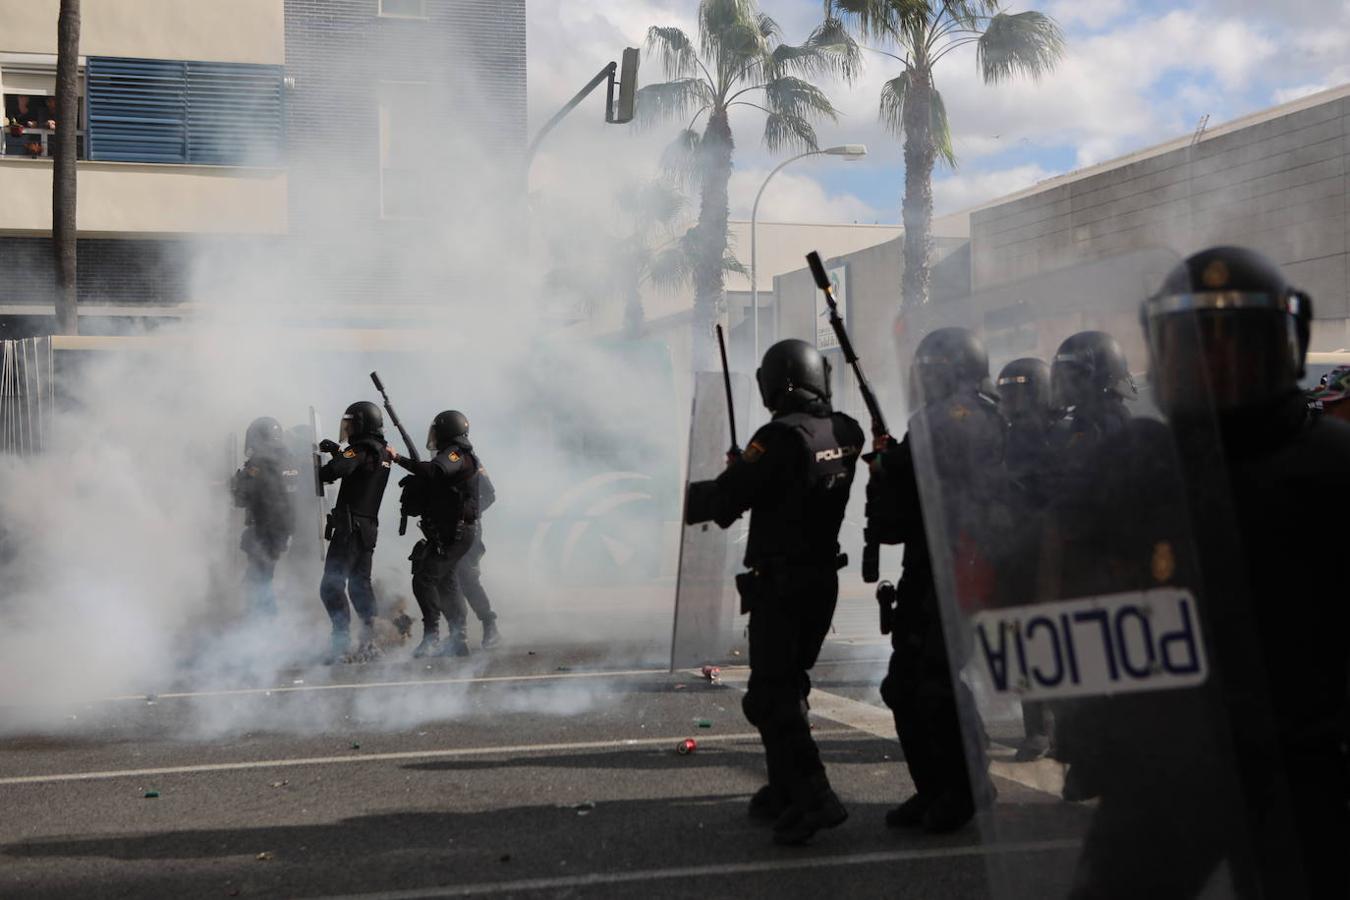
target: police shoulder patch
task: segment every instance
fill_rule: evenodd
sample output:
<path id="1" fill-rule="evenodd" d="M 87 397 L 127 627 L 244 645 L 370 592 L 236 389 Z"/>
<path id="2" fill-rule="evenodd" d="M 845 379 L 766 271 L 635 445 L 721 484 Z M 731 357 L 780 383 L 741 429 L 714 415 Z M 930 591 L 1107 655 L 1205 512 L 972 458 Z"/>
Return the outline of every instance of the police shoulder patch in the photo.
<path id="1" fill-rule="evenodd" d="M 963 404 L 959 403 L 954 403 L 949 411 L 952 418 L 958 420 L 963 420 L 971 415 L 971 410 Z"/>
<path id="2" fill-rule="evenodd" d="M 742 454 L 742 459 L 746 462 L 755 462 L 761 457 L 765 451 L 765 447 L 757 441 L 752 440 Z"/>
<path id="3" fill-rule="evenodd" d="M 356 457 L 357 453 L 354 449 L 348 449 L 342 454 L 346 458 L 352 458 Z"/>
<path id="4" fill-rule="evenodd" d="M 451 462 L 458 462 L 461 458 L 459 454 L 451 450 L 448 457 Z"/>

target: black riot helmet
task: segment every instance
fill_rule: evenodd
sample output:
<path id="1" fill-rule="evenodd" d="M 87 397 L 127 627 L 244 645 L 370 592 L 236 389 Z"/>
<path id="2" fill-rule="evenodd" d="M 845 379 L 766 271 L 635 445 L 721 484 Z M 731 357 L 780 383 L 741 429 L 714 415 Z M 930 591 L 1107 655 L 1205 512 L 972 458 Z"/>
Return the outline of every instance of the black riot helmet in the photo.
<path id="1" fill-rule="evenodd" d="M 1052 399 L 1050 367 L 1042 360 L 1030 357 L 1013 360 L 1002 369 L 996 382 L 1001 408 L 1009 419 L 1015 421 L 1031 419 L 1048 420 L 1053 415 L 1054 407 Z"/>
<path id="2" fill-rule="evenodd" d="M 456 410 L 446 410 L 437 415 L 429 427 L 427 438 L 426 449 L 433 453 L 453 444 L 468 447 L 469 421 L 463 413 Z"/>
<path id="3" fill-rule="evenodd" d="M 1254 251 L 1236 247 L 1215 247 L 1190 256 L 1170 272 L 1159 291 L 1143 304 L 1142 319 L 1151 354 L 1153 377 L 1160 407 L 1169 415 L 1234 410 L 1260 405 L 1297 390 L 1298 380 L 1303 376 L 1312 316 L 1311 297 L 1289 285 L 1277 265 Z"/>
<path id="4" fill-rule="evenodd" d="M 348 443 L 367 436 L 383 441 L 383 415 L 381 410 L 374 402 L 358 401 L 349 406 L 342 417 L 341 440 Z"/>
<path id="5" fill-rule="evenodd" d="M 1055 405 L 1065 409 L 1081 406 L 1090 406 L 1107 398 L 1127 399 L 1135 397 L 1136 393 L 1125 354 L 1118 341 L 1108 334 L 1100 331 L 1084 331 L 1070 336 L 1058 348 L 1051 367 L 1052 394 Z"/>
<path id="6" fill-rule="evenodd" d="M 799 339 L 788 339 L 777 342 L 766 351 L 756 375 L 763 404 L 773 413 L 784 413 L 802 409 L 814 402 L 827 402 L 831 399 L 829 363 L 813 345 Z"/>
<path id="7" fill-rule="evenodd" d="M 245 438 L 245 452 L 250 456 L 267 452 L 283 450 L 286 446 L 286 434 L 278 421 L 270 417 L 260 417 L 252 422 L 248 427 Z"/>
<path id="8" fill-rule="evenodd" d="M 942 401 L 962 389 L 974 389 L 992 398 L 997 396 L 989 375 L 988 355 L 983 344 L 972 331 L 960 327 L 945 327 L 930 332 L 919 342 L 910 371 L 912 390 L 917 390 L 920 401 L 925 404 Z"/>

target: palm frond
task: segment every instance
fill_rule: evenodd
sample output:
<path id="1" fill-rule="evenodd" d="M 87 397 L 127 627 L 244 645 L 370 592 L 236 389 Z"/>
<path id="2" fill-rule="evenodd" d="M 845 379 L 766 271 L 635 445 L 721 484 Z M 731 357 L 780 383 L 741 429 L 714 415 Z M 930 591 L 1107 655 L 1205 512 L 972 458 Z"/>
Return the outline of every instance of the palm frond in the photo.
<path id="1" fill-rule="evenodd" d="M 744 62 L 765 51 L 767 41 L 761 32 L 760 15 L 753 0 L 702 0 L 698 12 L 700 52 L 710 65 L 716 60 L 716 68 L 721 71 L 738 71 Z"/>
<path id="2" fill-rule="evenodd" d="M 811 124 L 803 117 L 780 113 L 771 113 L 765 117 L 764 145 L 772 152 L 789 151 L 806 152 L 818 149 L 817 137 Z"/>
<path id="3" fill-rule="evenodd" d="M 722 265 L 723 272 L 745 275 L 749 275 L 748 267 L 739 260 L 732 251 L 728 250 L 723 258 Z"/>
<path id="4" fill-rule="evenodd" d="M 658 54 L 666 77 L 673 80 L 688 78 L 696 74 L 698 65 L 696 51 L 692 42 L 684 31 L 676 27 L 651 26 L 648 31 L 646 47 L 649 54 L 654 52 Z"/>
<path id="5" fill-rule="evenodd" d="M 772 55 L 772 75 L 796 74 L 808 77 L 837 76 L 851 82 L 861 69 L 861 51 L 856 43 L 847 33 L 841 21 L 837 19 L 829 19 L 812 32 L 805 43 L 799 46 L 781 44 L 774 48 Z"/>
<path id="6" fill-rule="evenodd" d="M 672 290 L 689 283 L 692 279 L 698 244 L 694 228 L 690 228 L 674 240 L 655 250 L 647 264 L 643 279 L 659 290 Z"/>
<path id="7" fill-rule="evenodd" d="M 930 108 L 930 136 L 935 150 L 939 159 L 951 168 L 955 168 L 957 163 L 950 126 L 943 99 L 939 91 L 934 88 L 931 93 Z"/>
<path id="8" fill-rule="evenodd" d="M 833 121 L 837 120 L 837 113 L 832 103 L 821 89 L 806 81 L 792 76 L 782 76 L 771 80 L 764 85 L 764 93 L 766 105 L 770 112 L 799 117 L 808 120 L 827 119 Z"/>
<path id="9" fill-rule="evenodd" d="M 776 20 L 766 14 L 761 13 L 758 15 L 759 29 L 762 38 L 767 42 L 772 43 L 781 42 L 782 38 L 782 31 Z"/>
<path id="10" fill-rule="evenodd" d="M 699 133 L 690 129 L 683 129 L 663 151 L 660 163 L 661 170 L 676 186 L 683 188 L 688 188 L 698 183 L 702 172 L 701 161 L 701 149 L 702 139 Z"/>
<path id="11" fill-rule="evenodd" d="M 1018 75 L 1025 75 L 1035 79 L 1052 70 L 1063 54 L 1064 42 L 1062 31 L 1054 19 L 1035 11 L 1015 14 L 1001 13 L 990 19 L 977 44 L 977 61 L 986 82 L 997 83 Z"/>
<path id="12" fill-rule="evenodd" d="M 867 40 L 904 45 L 908 36 L 921 30 L 935 14 L 932 6 L 941 4 L 941 0 L 826 0 L 825 5 L 826 18 L 839 18 L 851 32 Z"/>
<path id="13" fill-rule="evenodd" d="M 708 106 L 712 101 L 709 85 L 701 78 L 695 77 L 646 85 L 638 90 L 635 97 L 636 125 L 642 129 L 673 119 L 687 119 L 692 112 Z"/>
<path id="14" fill-rule="evenodd" d="M 898 137 L 904 137 L 904 108 L 908 96 L 912 75 L 911 69 L 906 71 L 884 83 L 881 90 L 879 117 L 886 129 Z"/>

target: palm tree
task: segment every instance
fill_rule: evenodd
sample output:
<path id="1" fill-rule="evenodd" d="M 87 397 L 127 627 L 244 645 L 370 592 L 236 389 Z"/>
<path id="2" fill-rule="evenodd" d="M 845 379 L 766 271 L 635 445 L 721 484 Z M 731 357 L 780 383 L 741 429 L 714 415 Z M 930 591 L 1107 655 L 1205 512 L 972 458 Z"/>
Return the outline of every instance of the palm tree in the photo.
<path id="1" fill-rule="evenodd" d="M 79 107 L 78 102 L 78 65 L 80 34 L 80 0 L 61 0 L 58 19 L 56 98 L 60 118 L 57 125 L 53 166 L 52 219 L 53 250 L 56 264 L 56 308 L 57 330 L 64 334 L 78 333 L 76 252 L 77 246 L 76 196 Z"/>
<path id="2" fill-rule="evenodd" d="M 729 117 L 732 108 L 745 107 L 764 113 L 763 141 L 771 151 L 817 149 L 813 121 L 835 119 L 837 113 L 825 93 L 806 79 L 831 74 L 851 78 L 857 69 L 858 49 L 836 21 L 825 22 L 801 45 L 785 45 L 778 23 L 758 10 L 756 0 L 700 0 L 697 43 L 678 27 L 653 27 L 648 31 L 647 50 L 659 54 L 667 81 L 642 87 L 636 98 L 638 123 L 649 126 L 660 121 L 688 118 L 688 124 L 677 139 L 667 161 L 700 190 L 698 223 L 689 233 L 695 301 L 693 356 L 695 370 L 712 369 L 712 326 L 722 307 L 729 212 L 728 188 L 733 162 L 734 141 Z M 706 114 L 707 119 L 701 133 L 694 129 Z"/>
<path id="3" fill-rule="evenodd" d="M 1001 0 L 825 0 L 826 22 L 841 21 L 848 31 L 878 46 L 867 47 L 901 64 L 902 71 L 882 86 L 879 118 L 904 143 L 905 191 L 902 206 L 904 233 L 904 262 L 901 297 L 903 310 L 915 310 L 929 301 L 932 201 L 932 172 L 937 159 L 954 168 L 956 161 L 946 109 L 934 79 L 934 68 L 949 52 L 974 43 L 977 63 L 986 84 L 996 84 L 1021 74 L 1036 79 L 1053 68 L 1063 53 L 1063 35 L 1055 20 L 1039 12 L 1002 13 Z"/>

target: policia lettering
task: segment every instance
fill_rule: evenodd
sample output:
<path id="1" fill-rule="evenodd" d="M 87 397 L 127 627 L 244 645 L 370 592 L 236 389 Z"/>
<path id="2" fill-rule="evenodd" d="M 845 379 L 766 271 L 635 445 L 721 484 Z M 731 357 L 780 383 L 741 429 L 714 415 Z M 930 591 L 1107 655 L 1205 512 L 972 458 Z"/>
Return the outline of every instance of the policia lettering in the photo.
<path id="1" fill-rule="evenodd" d="M 397 463 L 412 474 L 401 482 L 404 515 L 418 515 L 423 536 L 412 552 L 412 589 L 423 615 L 424 636 L 414 654 L 421 657 L 436 649 L 439 619 L 444 614 L 450 630 L 443 652 L 447 655 L 466 656 L 470 653 L 465 636 L 466 606 L 456 572 L 462 560 L 474 549 L 479 537 L 481 467 L 468 438 L 469 422 L 459 411 L 447 410 L 436 416 L 428 431 L 427 449 L 436 455 L 424 463 L 397 456 Z"/>
<path id="2" fill-rule="evenodd" d="M 757 375 L 761 396 L 774 418 L 755 434 L 743 456 L 733 460 L 716 480 L 690 484 L 686 505 L 686 524 L 714 521 L 726 529 L 748 509 L 752 515 L 745 564 L 752 570 L 737 577 L 744 611 L 749 611 L 750 677 L 743 705 L 746 717 L 760 732 L 766 755 L 769 782 L 750 802 L 751 817 L 774 822 L 774 842 L 796 845 L 809 839 L 816 831 L 841 824 L 848 815 L 830 786 L 806 717 L 809 676 L 829 628 L 837 600 L 840 556 L 838 538 L 858 458 L 866 437 L 855 420 L 830 408 L 829 365 L 813 346 L 790 339 L 767 350 Z"/>
<path id="3" fill-rule="evenodd" d="M 350 608 L 354 608 L 361 621 L 360 647 L 363 654 L 375 653 L 373 626 L 376 604 L 371 578 L 372 559 L 378 535 L 378 512 L 391 470 L 383 430 L 383 416 L 378 406 L 365 400 L 349 405 L 343 416 L 341 438 L 349 443 L 345 450 L 329 439 L 321 443 L 320 450 L 332 454 L 332 459 L 321 468 L 320 477 L 324 483 L 341 482 L 337 499 L 328 520 L 326 536 L 330 542 L 320 588 L 320 595 L 332 623 L 332 640 L 329 659 L 337 662 L 349 649 Z"/>

